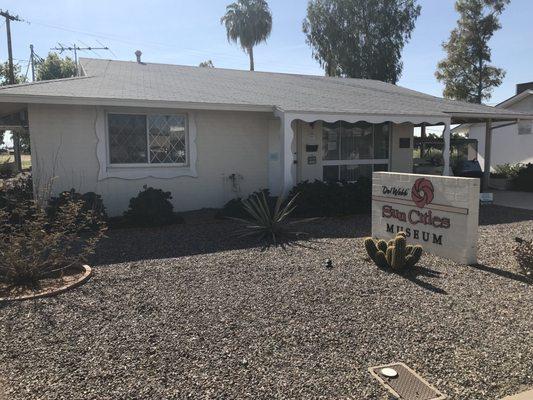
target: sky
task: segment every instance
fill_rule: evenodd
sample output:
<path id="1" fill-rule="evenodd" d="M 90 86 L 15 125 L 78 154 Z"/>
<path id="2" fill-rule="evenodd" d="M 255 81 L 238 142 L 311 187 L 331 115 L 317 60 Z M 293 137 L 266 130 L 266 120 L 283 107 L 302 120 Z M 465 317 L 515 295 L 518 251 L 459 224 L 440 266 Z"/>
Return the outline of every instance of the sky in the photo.
<path id="1" fill-rule="evenodd" d="M 26 73 L 29 57 L 29 45 L 33 44 L 37 54 L 43 57 L 59 43 L 66 45 L 75 43 L 81 46 L 109 46 L 112 51 L 82 52 L 83 56 L 129 60 L 135 60 L 134 51 L 140 49 L 143 53 L 143 61 L 187 65 L 196 65 L 210 58 L 217 67 L 240 69 L 248 69 L 248 57 L 238 46 L 227 41 L 224 27 L 219 22 L 230 0 L 153 0 L 149 1 L 131 0 L 93 0 L 89 1 L 75 0 L 8 0 L 0 2 L 0 8 L 18 15 L 26 22 L 12 22 L 14 57 Z M 411 39 L 403 51 L 404 70 L 399 85 L 437 96 L 442 96 L 442 86 L 434 77 L 436 64 L 444 55 L 441 45 L 455 25 L 458 17 L 454 9 L 454 0 L 419 0 L 422 10 Z M 302 22 L 305 17 L 307 0 L 268 0 L 273 14 L 273 30 L 268 42 L 255 48 L 256 70 L 323 75 L 323 71 L 315 60 L 302 32 Z M 493 64 L 506 70 L 507 74 L 502 86 L 496 89 L 489 104 L 496 104 L 515 94 L 515 83 L 533 81 L 533 25 L 529 22 L 533 11 L 533 0 L 513 0 L 501 17 L 503 28 L 497 32 L 491 43 L 493 51 Z M 0 60 L 6 60 L 5 23 L 0 25 Z"/>

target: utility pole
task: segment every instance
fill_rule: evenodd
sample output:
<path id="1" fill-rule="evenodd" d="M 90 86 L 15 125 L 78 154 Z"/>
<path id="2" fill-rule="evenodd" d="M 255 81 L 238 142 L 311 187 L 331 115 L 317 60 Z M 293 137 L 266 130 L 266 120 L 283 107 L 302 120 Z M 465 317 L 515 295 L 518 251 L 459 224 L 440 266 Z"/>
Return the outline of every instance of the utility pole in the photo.
<path id="1" fill-rule="evenodd" d="M 60 54 L 66 51 L 73 51 L 74 55 L 74 59 L 76 68 L 76 76 L 79 76 L 78 65 L 78 59 L 77 52 L 80 51 L 86 51 L 86 50 L 90 51 L 99 50 L 109 50 L 109 47 L 105 46 L 106 47 L 80 47 L 76 44 L 75 43 L 71 46 L 65 46 L 60 43 L 58 43 L 58 47 L 51 48 L 51 50 L 54 50 L 59 51 Z"/>
<path id="2" fill-rule="evenodd" d="M 30 58 L 31 66 L 32 78 L 32 82 L 36 81 L 35 80 L 35 68 L 34 63 L 35 65 L 34 58 L 35 54 L 34 51 L 33 44 L 30 44 Z"/>
<path id="3" fill-rule="evenodd" d="M 9 75 L 9 81 L 11 85 L 15 84 L 15 78 L 12 52 L 11 33 L 10 25 L 11 21 L 23 21 L 17 16 L 12 15 L 7 11 L 0 10 L 0 16 L 4 17 L 6 22 L 7 41 L 8 53 Z M 22 166 L 20 150 L 20 139 L 19 134 L 16 129 L 12 131 L 12 136 L 14 149 L 15 167 L 17 172 L 22 172 Z"/>

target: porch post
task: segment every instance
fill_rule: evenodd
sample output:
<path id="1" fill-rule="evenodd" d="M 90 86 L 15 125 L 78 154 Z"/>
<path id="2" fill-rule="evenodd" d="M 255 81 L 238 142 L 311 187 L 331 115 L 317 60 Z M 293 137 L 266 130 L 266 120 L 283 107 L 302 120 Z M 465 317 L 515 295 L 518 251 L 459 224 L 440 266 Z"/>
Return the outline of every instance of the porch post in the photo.
<path id="1" fill-rule="evenodd" d="M 450 161 L 450 147 L 451 137 L 450 126 L 450 122 L 446 122 L 444 132 L 443 130 L 444 147 L 443 152 L 444 166 L 443 175 L 446 176 L 450 176 L 451 174 Z"/>
<path id="2" fill-rule="evenodd" d="M 283 113 L 281 120 L 281 128 L 280 132 L 281 136 L 280 141 L 281 147 L 280 151 L 282 182 L 281 195 L 286 197 L 294 185 L 294 179 L 292 171 L 293 170 L 294 158 L 292 146 L 295 135 L 291 125 L 293 119 L 289 116 Z"/>
<path id="3" fill-rule="evenodd" d="M 482 183 L 482 191 L 487 191 L 489 188 L 490 177 L 491 161 L 491 155 L 492 133 L 492 122 L 489 118 L 486 122 L 485 133 L 484 163 L 484 167 Z"/>

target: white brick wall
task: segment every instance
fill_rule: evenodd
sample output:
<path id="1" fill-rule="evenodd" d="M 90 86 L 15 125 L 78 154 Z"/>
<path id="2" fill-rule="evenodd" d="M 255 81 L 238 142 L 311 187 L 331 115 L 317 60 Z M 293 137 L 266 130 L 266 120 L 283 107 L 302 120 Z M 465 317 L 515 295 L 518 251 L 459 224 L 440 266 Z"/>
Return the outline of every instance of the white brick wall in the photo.
<path id="1" fill-rule="evenodd" d="M 441 256 L 446 257 L 463 264 L 472 264 L 477 262 L 477 250 L 480 184 L 478 179 L 397 173 L 377 172 L 373 176 L 372 227 L 372 233 L 374 237 L 387 239 L 393 238 L 398 231 L 403 230 L 408 234 L 407 242 L 414 244 L 421 244 L 425 251 Z M 413 186 L 418 179 L 427 179 L 433 187 L 433 201 L 421 207 L 417 206 L 413 200 L 412 193 Z M 407 194 L 401 195 L 390 193 L 384 193 L 383 187 L 400 189 Z"/>

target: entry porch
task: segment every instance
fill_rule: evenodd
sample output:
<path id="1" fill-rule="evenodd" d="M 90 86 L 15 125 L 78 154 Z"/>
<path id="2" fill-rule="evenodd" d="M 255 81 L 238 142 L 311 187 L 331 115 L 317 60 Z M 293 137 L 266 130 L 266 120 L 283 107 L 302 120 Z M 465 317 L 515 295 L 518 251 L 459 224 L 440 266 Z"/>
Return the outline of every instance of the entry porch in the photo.
<path id="1" fill-rule="evenodd" d="M 433 115 L 373 115 L 334 113 L 290 112 L 278 109 L 274 112 L 280 123 L 279 136 L 275 130 L 269 139 L 269 185 L 271 192 L 275 194 L 288 193 L 297 182 L 318 180 L 333 181 L 354 181 L 363 176 L 370 178 L 373 171 L 413 172 L 414 127 L 441 126 L 444 145 L 442 175 L 449 176 L 453 175 L 451 164 L 451 126 L 456 124 L 485 122 L 486 126 L 486 141 L 484 162 L 490 164 L 490 147 L 492 130 L 507 124 L 515 124 L 520 120 L 513 114 L 505 115 L 499 110 L 493 114 L 442 113 Z M 489 173 L 486 167 L 483 179 L 483 187 L 488 187 Z M 520 119 L 533 119 L 531 116 L 521 116 Z"/>

